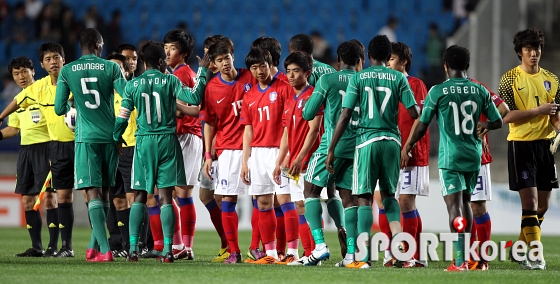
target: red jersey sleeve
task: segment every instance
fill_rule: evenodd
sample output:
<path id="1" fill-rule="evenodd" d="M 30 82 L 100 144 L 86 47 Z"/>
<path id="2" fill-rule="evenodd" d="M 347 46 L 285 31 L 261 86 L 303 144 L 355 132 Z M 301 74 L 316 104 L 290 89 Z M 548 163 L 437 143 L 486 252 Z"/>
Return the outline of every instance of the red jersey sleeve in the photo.
<path id="1" fill-rule="evenodd" d="M 421 138 L 411 152 L 412 157 L 409 161 L 408 166 L 427 166 L 429 163 L 429 145 L 430 147 L 429 133 L 425 133 L 427 134 Z M 401 135 L 401 146 L 404 146 L 409 136 L 415 120 L 411 118 L 406 108 L 402 104 L 399 104 L 398 124 Z M 408 76 L 408 81 L 416 101 L 420 108 L 423 109 L 424 101 L 427 95 L 427 89 L 424 83 L 419 79 L 412 76 Z"/>
<path id="2" fill-rule="evenodd" d="M 199 118 L 197 118 L 186 115 L 181 118 L 177 118 L 177 133 L 178 135 L 190 133 L 199 137 L 202 138 L 202 130 Z M 196 74 L 188 65 L 183 65 L 174 70 L 173 74 L 179 78 L 182 83 L 191 88 L 193 88 L 195 84 L 195 80 Z"/>

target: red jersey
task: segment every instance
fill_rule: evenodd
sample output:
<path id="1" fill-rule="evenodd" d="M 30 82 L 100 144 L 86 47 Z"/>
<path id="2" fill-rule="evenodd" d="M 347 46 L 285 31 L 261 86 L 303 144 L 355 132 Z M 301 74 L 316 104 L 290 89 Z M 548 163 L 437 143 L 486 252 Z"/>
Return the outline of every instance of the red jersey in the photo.
<path id="1" fill-rule="evenodd" d="M 283 72 L 279 71 L 274 75 L 274 79 L 275 78 L 279 79 L 286 83 L 290 83 L 289 82 L 287 77 Z"/>
<path id="2" fill-rule="evenodd" d="M 181 118 L 177 118 L 177 135 L 189 133 L 197 136 L 202 138 L 201 133 L 201 129 L 200 119 L 186 115 Z M 193 88 L 195 84 L 196 73 L 191 69 L 189 65 L 183 64 L 178 67 L 173 71 L 173 75 L 179 78 L 182 83 L 191 88 Z"/>
<path id="3" fill-rule="evenodd" d="M 244 125 L 239 122 L 240 114 L 244 96 L 257 82 L 248 69 L 237 69 L 238 73 L 237 78 L 231 82 L 224 81 L 219 73 L 207 83 L 203 102 L 200 113 L 200 119 L 204 121 L 213 121 L 215 125 L 216 137 L 215 148 L 218 155 L 224 150 L 242 150 L 243 141 Z"/>
<path id="4" fill-rule="evenodd" d="M 240 123 L 244 125 L 252 125 L 253 129 L 253 138 L 251 142 L 251 147 L 274 147 L 278 148 L 283 134 L 284 103 L 293 91 L 293 89 L 289 84 L 274 78 L 269 86 L 263 90 L 258 83 L 246 94 L 244 98 L 241 112 Z"/>
<path id="5" fill-rule="evenodd" d="M 305 103 L 312 95 L 314 87 L 309 85 L 298 97 L 293 88 L 287 98 L 284 109 L 284 125 L 288 130 L 288 144 L 290 156 L 290 164 L 294 161 L 302 148 L 309 130 L 309 122 L 302 117 L 302 110 Z M 317 139 L 303 160 L 301 170 L 303 171 L 307 169 L 309 161 L 312 155 L 318 147 L 320 143 L 320 135 L 318 135 Z M 321 109 L 316 115 L 323 115 L 323 111 Z"/>
<path id="6" fill-rule="evenodd" d="M 496 107 L 497 107 L 502 103 L 504 102 L 502 98 L 490 90 L 489 87 L 482 83 L 474 79 L 470 78 L 468 79 L 475 83 L 480 84 L 487 89 L 491 96 L 492 100 Z M 482 157 L 481 164 L 483 165 L 488 164 L 493 162 L 493 160 L 488 147 L 488 151 L 482 151 Z M 480 121 L 486 121 L 488 120 L 482 113 L 479 120 Z M 488 134 L 486 134 L 484 138 L 485 139 L 487 144 L 489 145 Z"/>
<path id="7" fill-rule="evenodd" d="M 411 151 L 411 157 L 408 163 L 408 166 L 428 166 L 429 162 L 429 150 L 430 146 L 429 133 L 428 131 L 416 144 L 416 145 Z M 411 118 L 406 108 L 402 104 L 399 104 L 398 125 L 401 135 L 401 146 L 404 146 L 410 134 L 413 124 L 415 120 Z M 424 103 L 424 101 L 427 95 L 427 89 L 423 81 L 415 77 L 409 75 L 407 79 L 418 105 L 422 110 Z"/>

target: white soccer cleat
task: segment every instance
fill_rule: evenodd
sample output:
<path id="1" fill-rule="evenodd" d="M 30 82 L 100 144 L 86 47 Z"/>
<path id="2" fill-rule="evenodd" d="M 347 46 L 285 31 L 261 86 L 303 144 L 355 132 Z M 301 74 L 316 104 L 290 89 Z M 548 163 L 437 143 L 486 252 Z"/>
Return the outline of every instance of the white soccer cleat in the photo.
<path id="1" fill-rule="evenodd" d="M 546 268 L 546 262 L 543 258 L 543 260 L 538 260 L 532 263 L 531 270 L 545 270 Z"/>
<path id="2" fill-rule="evenodd" d="M 345 258 L 343 259 L 339 262 L 338 261 L 335 265 L 335 267 L 343 267 L 343 268 L 352 263 L 354 261 L 352 260 L 348 260 Z"/>
<path id="3" fill-rule="evenodd" d="M 287 263 L 287 265 L 294 266 L 301 266 L 306 265 L 304 264 L 308 262 L 308 257 L 306 256 L 304 256 L 291 262 Z"/>
<path id="4" fill-rule="evenodd" d="M 316 249 L 312 251 L 312 254 L 308 257 L 308 262 L 303 265 L 307 266 L 312 266 L 321 265 L 319 264 L 321 261 L 328 260 L 330 257 L 330 252 L 327 246 L 325 246 L 325 247 L 319 250 Z"/>

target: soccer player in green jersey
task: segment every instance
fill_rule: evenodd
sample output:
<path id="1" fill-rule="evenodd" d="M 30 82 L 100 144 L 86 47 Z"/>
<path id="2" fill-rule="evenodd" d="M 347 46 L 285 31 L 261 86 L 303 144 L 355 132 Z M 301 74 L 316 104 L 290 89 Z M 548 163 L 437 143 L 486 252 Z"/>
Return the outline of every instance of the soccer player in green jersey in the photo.
<path id="1" fill-rule="evenodd" d="M 339 230 L 339 239 L 342 248 L 347 248 L 343 253 L 344 260 L 336 265 L 351 267 L 354 262 L 355 242 L 357 227 L 357 208 L 352 195 L 352 182 L 353 160 L 355 145 L 357 118 L 357 112 L 354 113 L 354 120 L 344 132 L 341 143 L 335 149 L 336 160 L 334 161 L 335 175 L 331 175 L 327 170 L 325 162 L 329 145 L 342 107 L 342 103 L 350 78 L 357 72 L 361 71 L 365 57 L 365 48 L 358 40 L 343 42 L 337 49 L 339 67 L 341 71 L 323 75 L 319 80 L 310 99 L 306 103 L 303 109 L 303 118 L 311 121 L 324 104 L 325 132 L 322 137 L 321 143 L 318 149 L 313 153 L 304 183 L 305 209 L 307 220 L 310 225 L 316 246 L 325 243 L 321 223 L 322 208 L 319 198 L 322 189 L 326 186 L 329 191 L 333 189 L 332 185 L 336 183 L 342 201 L 332 193 L 328 195 L 334 197 L 327 199 L 327 208 Z M 346 237 L 340 237 L 346 233 Z"/>
<path id="2" fill-rule="evenodd" d="M 163 73 L 166 69 L 166 54 L 162 44 L 151 41 L 140 47 L 140 56 L 146 67 L 146 72 L 129 82 L 125 89 L 121 106 L 114 129 L 113 139 L 115 143 L 121 143 L 123 134 L 127 126 L 131 111 L 136 107 L 138 112 L 137 117 L 136 145 L 134 155 L 131 181 L 135 194 L 135 201 L 132 205 L 130 215 L 130 251 L 127 261 L 138 261 L 138 240 L 144 217 L 144 213 L 148 194 L 154 194 L 154 185 L 158 187 L 160 196 L 162 229 L 164 236 L 164 250 L 158 259 L 164 262 L 173 262 L 174 258 L 172 250 L 175 216 L 172 202 L 172 193 L 175 187 L 185 185 L 186 181 L 183 158 L 180 145 L 176 135 L 176 120 L 177 98 L 190 104 L 196 105 L 200 103 L 204 90 L 207 63 L 200 69 L 198 76 L 199 80 L 192 89 L 182 87 L 181 81 L 175 76 Z"/>
<path id="3" fill-rule="evenodd" d="M 288 49 L 291 54 L 296 51 L 300 51 L 310 55 L 312 57 L 314 47 L 314 43 L 312 37 L 306 34 L 300 34 L 293 36 L 290 40 Z M 334 68 L 328 64 L 313 59 L 313 65 L 312 72 L 308 80 L 309 84 L 314 87 L 322 75 L 337 72 Z"/>
<path id="4" fill-rule="evenodd" d="M 472 223 L 472 213 L 470 205 L 471 196 L 475 188 L 481 163 L 482 146 L 477 128 L 492 130 L 502 127 L 502 119 L 487 90 L 481 85 L 473 82 L 467 78 L 467 70 L 469 66 L 470 56 L 469 52 L 466 48 L 455 45 L 448 48 L 444 53 L 444 67 L 449 79 L 431 89 L 426 98 L 421 118 L 411 137 L 404 147 L 401 153 L 401 165 L 407 164 L 409 158 L 409 154 L 414 145 L 426 132 L 429 124 L 436 115 L 440 133 L 440 140 L 438 164 L 441 189 L 449 214 L 449 225 L 452 233 L 459 231 L 453 226 L 454 220 L 458 217 L 466 218 L 466 232 L 470 232 Z M 468 267 L 464 254 L 464 247 L 465 238 L 464 233 L 459 232 L 458 240 L 453 243 L 456 251 L 455 261 L 445 271 L 467 271 Z M 487 117 L 488 121 L 479 121 L 481 112 Z"/>
<path id="5" fill-rule="evenodd" d="M 410 115 L 415 120 L 418 116 L 418 108 L 405 76 L 400 72 L 387 68 L 386 64 L 391 55 L 391 44 L 385 35 L 373 37 L 368 46 L 368 51 L 371 67 L 355 74 L 350 80 L 342 106 L 342 110 L 329 147 L 326 162 L 327 168 L 331 174 L 335 174 L 334 164 L 335 158 L 335 150 L 349 123 L 356 106 L 360 109 L 355 151 L 352 188 L 353 194 L 358 196 L 358 207 L 357 212 L 358 218 L 357 235 L 365 234 L 369 237 L 373 221 L 372 214 L 372 198 L 378 178 L 383 203 L 391 229 L 393 235 L 401 232 L 400 217 L 400 209 L 395 196 L 396 187 L 399 176 L 400 134 L 397 123 L 399 103 L 402 102 Z M 355 260 L 366 264 L 355 264 L 362 268 L 369 268 L 369 247 L 365 258 Z M 394 266 L 401 267 L 403 262 L 396 262 Z"/>
<path id="6" fill-rule="evenodd" d="M 115 123 L 114 106 L 114 89 L 119 93 L 123 92 L 126 81 L 119 67 L 116 63 L 100 58 L 103 48 L 103 39 L 100 33 L 94 29 L 85 29 L 80 35 L 80 45 L 82 52 L 82 57 L 63 67 L 58 78 L 55 102 L 55 114 L 64 115 L 70 108 L 68 101 L 71 91 L 74 96 L 74 105 L 78 113 L 77 123 L 75 130 L 75 188 L 85 190 L 90 201 L 88 210 L 93 228 L 92 232 L 95 236 L 90 243 L 86 251 L 86 260 L 93 262 L 103 262 L 114 261 L 108 243 L 105 226 L 107 213 L 109 209 L 108 195 L 110 186 L 114 186 L 118 158 L 115 145 L 112 138 L 112 129 Z M 98 244 L 101 249 L 98 253 L 95 248 Z"/>

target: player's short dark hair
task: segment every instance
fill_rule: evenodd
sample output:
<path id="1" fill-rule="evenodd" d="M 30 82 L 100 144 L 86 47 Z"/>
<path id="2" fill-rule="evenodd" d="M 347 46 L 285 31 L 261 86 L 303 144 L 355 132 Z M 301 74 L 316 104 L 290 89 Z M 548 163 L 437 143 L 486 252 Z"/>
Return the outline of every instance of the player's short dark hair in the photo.
<path id="1" fill-rule="evenodd" d="M 249 70 L 252 65 L 257 64 L 263 63 L 265 62 L 269 64 L 269 66 L 272 65 L 272 57 L 269 51 L 265 49 L 259 48 L 251 48 L 245 60 L 246 66 Z"/>
<path id="2" fill-rule="evenodd" d="M 80 34 L 79 41 L 81 47 L 85 47 L 94 48 L 98 42 L 102 41 L 102 36 L 99 31 L 93 28 L 88 28 L 83 30 Z"/>
<path id="3" fill-rule="evenodd" d="M 167 56 L 165 52 L 163 43 L 150 40 L 141 46 L 139 52 L 139 58 L 148 66 L 156 69 L 159 65 L 159 60 L 161 59 L 165 60 Z"/>
<path id="4" fill-rule="evenodd" d="M 218 34 L 219 35 L 214 35 L 206 38 L 203 43 L 203 47 L 209 49 L 211 46 L 220 41 L 224 41 L 228 43 L 232 46 L 233 49 L 234 45 L 230 38 L 226 37 L 222 35 Z"/>
<path id="5" fill-rule="evenodd" d="M 25 56 L 20 56 L 22 57 L 17 57 L 13 59 L 12 60 L 9 64 L 8 67 L 8 71 L 12 74 L 13 69 L 25 68 L 29 68 L 30 70 L 34 70 L 33 63 L 31 59 Z"/>
<path id="6" fill-rule="evenodd" d="M 451 69 L 456 70 L 468 70 L 470 62 L 470 54 L 469 50 L 463 47 L 456 45 L 452 45 L 445 50 L 443 56 L 444 63 Z"/>
<path id="7" fill-rule="evenodd" d="M 369 57 L 375 60 L 382 61 L 388 61 L 391 55 L 392 50 L 391 47 L 391 43 L 386 35 L 377 35 L 368 43 L 368 51 Z"/>
<path id="8" fill-rule="evenodd" d="M 252 43 L 251 48 L 260 48 L 268 50 L 272 58 L 272 65 L 275 66 L 279 66 L 280 62 L 280 59 L 282 50 L 280 42 L 276 39 L 272 37 L 264 36 L 258 38 Z"/>
<path id="9" fill-rule="evenodd" d="M 125 72 L 131 72 L 129 63 L 125 56 L 119 53 L 113 52 L 106 57 L 107 60 L 117 60 L 121 62 L 122 62 Z"/>
<path id="10" fill-rule="evenodd" d="M 186 62 L 191 54 L 192 54 L 194 46 L 194 38 L 183 30 L 181 29 L 175 29 L 170 31 L 165 35 L 163 40 L 164 44 L 176 42 L 179 44 L 180 52 L 183 53 L 187 53 L 187 56 L 184 58 Z"/>
<path id="11" fill-rule="evenodd" d="M 410 48 L 405 44 L 401 42 L 395 42 L 391 43 L 392 50 L 392 54 L 394 54 L 398 56 L 400 61 L 406 60 L 408 62 L 406 63 L 405 67 L 406 72 L 409 72 L 412 62 L 412 52 Z"/>
<path id="12" fill-rule="evenodd" d="M 314 43 L 312 37 L 306 34 L 297 34 L 290 39 L 289 45 L 289 49 L 292 51 L 301 51 L 311 55 L 312 53 L 313 55 Z"/>
<path id="13" fill-rule="evenodd" d="M 135 52 L 137 52 L 137 48 L 133 45 L 131 44 L 125 43 L 118 46 L 117 47 L 115 51 L 115 53 L 122 54 L 123 51 L 126 50 L 131 50 Z"/>
<path id="14" fill-rule="evenodd" d="M 45 54 L 50 52 L 54 53 L 58 53 L 63 59 L 65 56 L 63 48 L 60 44 L 53 42 L 47 42 L 42 44 L 41 44 L 37 52 L 39 60 L 40 61 L 42 62 Z"/>
<path id="15" fill-rule="evenodd" d="M 214 61 L 216 57 L 221 56 L 219 55 L 229 54 L 233 55 L 234 54 L 234 50 L 232 45 L 231 45 L 226 41 L 218 41 L 209 48 L 207 53 L 211 61 Z"/>
<path id="16" fill-rule="evenodd" d="M 362 54 L 360 48 L 355 42 L 347 41 L 339 45 L 337 49 L 337 55 L 340 59 L 343 62 L 348 65 L 353 66 L 357 65 L 359 61 L 363 58 L 363 52 Z"/>
<path id="17" fill-rule="evenodd" d="M 365 61 L 365 45 L 364 47 L 363 43 L 356 39 L 352 39 L 348 41 L 352 43 L 353 43 L 358 47 L 360 51 L 360 55 L 363 61 L 364 59 Z"/>
<path id="18" fill-rule="evenodd" d="M 517 54 L 521 53 L 523 47 L 543 48 L 545 43 L 544 38 L 544 33 L 536 28 L 530 28 L 523 30 L 516 33 L 513 41 L 514 45 L 514 49 Z M 521 56 L 518 55 L 518 57 L 521 61 Z"/>
<path id="19" fill-rule="evenodd" d="M 312 70 L 313 65 L 313 61 L 311 55 L 301 51 L 296 51 L 292 53 L 288 55 L 288 56 L 284 62 L 284 66 L 287 70 L 287 68 L 290 64 L 294 64 L 297 65 L 305 72 Z"/>

